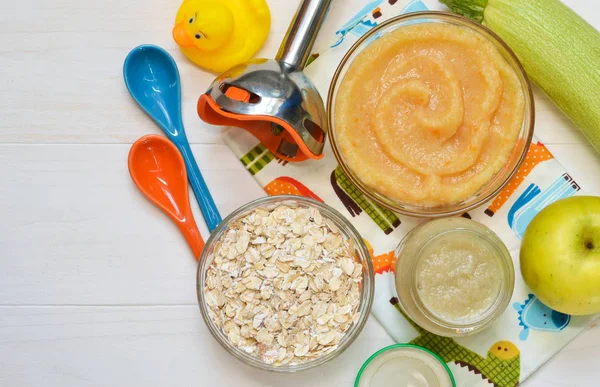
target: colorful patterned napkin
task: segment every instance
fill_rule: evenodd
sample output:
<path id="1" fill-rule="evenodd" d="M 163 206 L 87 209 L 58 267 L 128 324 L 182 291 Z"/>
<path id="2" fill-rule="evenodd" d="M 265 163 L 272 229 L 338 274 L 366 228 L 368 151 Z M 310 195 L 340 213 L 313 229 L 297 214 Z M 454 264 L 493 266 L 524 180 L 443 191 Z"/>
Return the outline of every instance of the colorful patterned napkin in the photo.
<path id="1" fill-rule="evenodd" d="M 408 342 L 428 348 L 438 354 L 447 362 L 455 376 L 458 386 L 514 386 L 523 381 L 571 340 L 590 326 L 595 317 L 573 317 L 551 310 L 532 295 L 521 279 L 518 262 L 520 239 L 529 222 L 543 207 L 556 200 L 580 193 L 580 187 L 542 143 L 534 139 L 521 168 L 511 182 L 493 201 L 464 215 L 489 227 L 499 235 L 513 256 L 517 273 L 514 295 L 511 304 L 500 318 L 489 329 L 468 338 L 453 339 L 436 336 L 417 326 L 404 316 L 396 304 L 393 269 L 395 264 L 393 251 L 404 235 L 422 221 L 397 215 L 369 200 L 348 180 L 338 165 L 328 145 L 324 158 L 318 161 L 311 160 L 296 164 L 284 162 L 278 159 L 251 135 L 242 129 L 232 128 L 224 134 L 224 140 L 269 195 L 294 194 L 316 198 L 331 205 L 349 218 L 369 243 L 376 272 L 375 280 L 376 288 L 372 313 L 396 342 Z M 382 21 L 402 13 L 427 10 L 425 4 L 418 0 L 375 0 L 366 5 L 361 11 L 338 30 L 326 49 L 312 55 L 312 61 L 305 71 L 325 98 L 334 72 L 342 57 L 359 37 Z"/>

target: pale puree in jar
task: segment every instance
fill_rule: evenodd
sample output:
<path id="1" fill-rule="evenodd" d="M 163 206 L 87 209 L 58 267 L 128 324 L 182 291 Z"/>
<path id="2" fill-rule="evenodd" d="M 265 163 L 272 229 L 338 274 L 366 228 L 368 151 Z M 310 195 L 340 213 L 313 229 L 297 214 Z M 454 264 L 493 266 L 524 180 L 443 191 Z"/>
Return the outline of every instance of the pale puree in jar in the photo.
<path id="1" fill-rule="evenodd" d="M 495 233 L 488 228 L 472 220 L 461 217 L 452 217 L 428 221 L 411 230 L 400 243 L 395 253 L 397 258 L 395 283 L 399 304 L 403 312 L 417 324 L 431 332 L 443 336 L 465 336 L 481 330 L 493 323 L 503 312 L 509 304 L 514 287 L 514 269 L 512 257 L 504 244 Z"/>
<path id="2" fill-rule="evenodd" d="M 456 323 L 468 323 L 479 320 L 495 302 L 502 286 L 502 272 L 496 252 L 493 246 L 474 236 L 469 236 L 462 232 L 450 232 L 437 237 L 434 242 L 425 245 L 421 253 L 421 258 L 416 269 L 416 281 L 418 295 L 427 309 L 441 320 Z"/>
<path id="3" fill-rule="evenodd" d="M 422 23 L 405 26 L 384 34 L 357 55 L 343 78 L 335 102 L 334 126 L 339 147 L 346 164 L 361 181 L 372 189 L 387 197 L 401 202 L 424 206 L 446 205 L 467 199 L 488 183 L 507 162 L 517 140 L 524 117 L 524 97 L 521 84 L 516 73 L 497 50 L 493 43 L 479 33 L 465 27 L 438 23 Z"/>

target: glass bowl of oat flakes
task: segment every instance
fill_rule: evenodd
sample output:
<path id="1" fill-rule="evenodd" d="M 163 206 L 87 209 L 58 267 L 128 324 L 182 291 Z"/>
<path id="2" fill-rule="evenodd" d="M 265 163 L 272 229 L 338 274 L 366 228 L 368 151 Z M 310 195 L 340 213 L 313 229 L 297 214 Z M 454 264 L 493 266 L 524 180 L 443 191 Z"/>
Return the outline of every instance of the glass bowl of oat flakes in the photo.
<path id="1" fill-rule="evenodd" d="M 224 219 L 208 240 L 199 261 L 197 277 L 197 293 L 201 313 L 211 333 L 226 350 L 243 362 L 261 369 L 279 372 L 296 372 L 323 364 L 336 357 L 349 347 L 363 329 L 371 308 L 374 290 L 374 272 L 367 248 L 355 227 L 338 212 L 326 204 L 299 196 L 282 195 L 262 198 L 246 204 Z"/>

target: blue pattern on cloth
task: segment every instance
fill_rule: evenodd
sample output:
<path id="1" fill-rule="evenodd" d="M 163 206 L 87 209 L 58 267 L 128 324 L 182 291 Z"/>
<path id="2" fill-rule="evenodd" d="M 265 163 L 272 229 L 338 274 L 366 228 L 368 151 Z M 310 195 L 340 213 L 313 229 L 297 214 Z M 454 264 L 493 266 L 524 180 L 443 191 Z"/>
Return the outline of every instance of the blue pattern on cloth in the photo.
<path id="1" fill-rule="evenodd" d="M 511 253 L 515 266 L 515 287 L 512 299 L 513 307 L 506 310 L 491 327 L 476 335 L 455 340 L 462 346 L 485 358 L 492 344 L 504 340 L 519 344 L 521 383 L 575 337 L 589 328 L 597 316 L 568 316 L 552 311 L 536 299 L 531 300 L 529 296 L 531 292 L 524 283 L 519 272 L 518 257 L 522 234 L 533 217 L 544 207 L 554 201 L 584 192 L 554 157 L 535 164 L 521 182 L 515 183 L 514 190 L 502 200 L 503 204 L 492 211 L 487 211 L 492 202 L 469 212 L 468 217 L 491 228 L 503 241 Z M 301 163 L 289 163 L 278 160 L 248 132 L 233 128 L 224 133 L 223 140 L 243 162 L 263 188 L 282 176 L 288 176 L 300 182 L 325 202 L 346 216 L 373 248 L 375 256 L 393 251 L 404 236 L 422 220 L 397 215 L 375 204 L 350 185 L 339 173 L 337 161 L 327 143 L 322 160 L 308 160 Z M 337 66 L 352 44 L 373 27 L 401 13 L 427 10 L 428 6 L 440 9 L 438 1 L 376 0 L 368 3 L 353 17 L 336 30 L 332 46 L 311 56 L 315 59 L 304 69 L 307 76 L 311 78 L 321 95 L 325 98 Z M 375 291 L 372 314 L 396 342 L 409 342 L 420 335 L 390 302 L 390 298 L 397 297 L 393 269 L 375 275 Z M 449 363 L 459 387 L 490 386 L 480 376 Z M 543 146 L 535 137 L 532 144 Z M 327 23 L 331 22 L 334 15 L 330 15 Z"/>

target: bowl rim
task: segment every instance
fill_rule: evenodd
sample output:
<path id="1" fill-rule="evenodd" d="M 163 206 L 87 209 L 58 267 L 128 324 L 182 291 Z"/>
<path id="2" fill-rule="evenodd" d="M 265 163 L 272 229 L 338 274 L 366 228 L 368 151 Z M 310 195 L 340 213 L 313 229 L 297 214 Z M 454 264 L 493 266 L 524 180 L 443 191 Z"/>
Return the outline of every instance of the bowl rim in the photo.
<path id="1" fill-rule="evenodd" d="M 418 11 L 395 16 L 379 24 L 360 37 L 345 54 L 336 69 L 329 86 L 326 105 L 328 133 L 332 150 L 338 164 L 348 178 L 366 197 L 385 208 L 397 213 L 418 218 L 440 218 L 459 215 L 474 209 L 494 198 L 506 187 L 519 170 L 526 157 L 533 138 L 535 123 L 535 104 L 531 84 L 524 68 L 516 55 L 507 43 L 489 28 L 466 17 L 445 11 Z M 465 24 L 470 28 L 493 40 L 501 46 L 515 63 L 514 70 L 519 73 L 524 81 L 523 90 L 526 105 L 529 101 L 529 124 L 526 129 L 526 135 L 524 147 L 517 161 L 502 183 L 492 191 L 467 205 L 461 205 L 462 202 L 447 204 L 456 208 L 445 209 L 440 205 L 440 210 L 435 211 L 436 207 L 424 207 L 420 210 L 405 209 L 400 205 L 393 205 L 388 201 L 382 200 L 383 194 L 376 194 L 359 179 L 353 173 L 343 160 L 343 155 L 336 142 L 334 134 L 333 110 L 334 100 L 333 95 L 340 81 L 340 75 L 352 56 L 363 43 L 388 27 L 395 24 L 421 18 L 456 21 Z M 527 111 L 524 112 L 523 123 L 527 118 Z M 492 182 L 497 174 L 489 180 Z M 469 198 L 478 194 L 477 192 Z"/>
<path id="2" fill-rule="evenodd" d="M 440 356 L 428 349 L 424 347 L 413 344 L 405 343 L 397 343 L 385 347 L 380 349 L 374 353 L 364 362 L 359 371 L 357 375 L 354 383 L 354 387 L 358 387 L 361 379 L 364 372 L 373 360 L 378 357 L 382 354 L 389 351 L 400 349 L 414 349 L 426 353 L 443 366 L 449 377 L 451 382 L 452 387 L 456 387 L 456 382 L 454 376 L 449 367 L 443 360 Z"/>
<path id="3" fill-rule="evenodd" d="M 307 197 L 295 195 L 275 195 L 271 196 L 265 196 L 251 201 L 232 211 L 217 227 L 210 235 L 198 260 L 196 279 L 196 289 L 198 305 L 204 321 L 214 339 L 229 353 L 239 361 L 258 369 L 280 373 L 292 373 L 307 370 L 324 364 L 332 360 L 349 348 L 360 334 L 364 328 L 370 315 L 374 299 L 375 285 L 375 273 L 370 254 L 362 236 L 351 222 L 337 210 L 329 205 Z M 257 357 L 249 354 L 227 342 L 219 334 L 219 329 L 208 314 L 208 309 L 205 304 L 201 282 L 202 269 L 207 258 L 209 247 L 214 245 L 226 229 L 232 220 L 260 206 L 284 202 L 289 200 L 299 202 L 304 205 L 324 209 L 332 214 L 335 221 L 342 223 L 349 229 L 350 233 L 349 237 L 358 241 L 356 248 L 357 254 L 365 258 L 368 280 L 363 279 L 363 289 L 361 293 L 361 303 L 365 302 L 364 311 L 356 322 L 351 327 L 353 334 L 345 341 L 343 346 L 339 345 L 336 349 L 312 360 L 295 365 L 274 366 L 263 362 Z M 332 218 L 328 214 L 325 218 Z"/>

